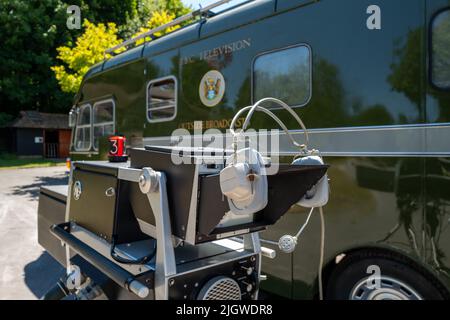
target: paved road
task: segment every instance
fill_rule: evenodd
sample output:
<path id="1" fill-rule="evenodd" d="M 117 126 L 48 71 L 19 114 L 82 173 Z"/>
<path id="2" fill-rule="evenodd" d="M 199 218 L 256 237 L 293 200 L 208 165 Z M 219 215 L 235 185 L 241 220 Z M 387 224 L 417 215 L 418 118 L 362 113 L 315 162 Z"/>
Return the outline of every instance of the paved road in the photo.
<path id="1" fill-rule="evenodd" d="M 67 184 L 67 178 L 66 167 L 52 167 L 50 168 L 16 169 L 12 170 L 0 170 L 0 299 L 39 299 L 56 281 L 64 273 L 63 268 L 37 243 L 37 210 L 39 191 L 40 186 L 44 185 Z"/>

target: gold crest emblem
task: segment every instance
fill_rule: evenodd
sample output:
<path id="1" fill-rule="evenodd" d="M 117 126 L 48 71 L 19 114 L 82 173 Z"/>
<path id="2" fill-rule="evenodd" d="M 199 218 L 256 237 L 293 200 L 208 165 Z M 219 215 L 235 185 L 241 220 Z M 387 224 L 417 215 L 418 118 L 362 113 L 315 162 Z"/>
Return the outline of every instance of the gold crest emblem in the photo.
<path id="1" fill-rule="evenodd" d="M 222 74 L 215 70 L 211 70 L 204 75 L 200 83 L 199 90 L 200 99 L 205 106 L 212 107 L 218 104 L 222 100 L 225 90 L 225 82 Z"/>

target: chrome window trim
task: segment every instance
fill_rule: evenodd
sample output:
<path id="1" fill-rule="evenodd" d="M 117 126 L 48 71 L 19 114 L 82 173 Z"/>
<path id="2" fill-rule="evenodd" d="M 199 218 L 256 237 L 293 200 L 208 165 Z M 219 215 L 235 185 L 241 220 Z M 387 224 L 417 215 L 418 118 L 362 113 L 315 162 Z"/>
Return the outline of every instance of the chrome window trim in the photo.
<path id="1" fill-rule="evenodd" d="M 113 126 L 113 132 L 114 134 L 116 128 L 115 124 L 116 120 L 116 105 L 114 99 L 110 98 L 106 99 L 95 102 L 92 108 L 92 118 L 91 116 L 92 122 L 91 120 L 92 126 L 92 134 L 91 145 L 95 151 L 98 151 L 98 148 L 95 148 L 94 137 L 95 127 L 103 126 L 112 124 Z M 111 102 L 113 107 L 113 121 L 105 122 L 94 123 L 94 114 L 96 106 L 103 103 L 107 103 L 105 102 Z"/>
<path id="2" fill-rule="evenodd" d="M 78 115 L 81 115 L 81 111 L 85 109 L 83 108 L 89 107 L 90 111 L 90 123 L 88 124 L 78 125 L 78 116 L 77 119 L 77 123 L 75 129 L 74 140 L 74 150 L 77 151 L 87 151 L 91 150 L 92 146 L 93 136 L 93 129 L 92 125 L 93 115 L 93 109 L 91 104 L 89 103 L 85 103 L 87 104 L 83 104 L 79 107 L 79 111 Z M 89 147 L 87 148 L 77 148 L 77 133 L 79 128 L 89 128 L 90 132 Z"/>
<path id="3" fill-rule="evenodd" d="M 168 76 L 154 79 L 150 81 L 147 85 L 146 92 L 146 114 L 147 122 L 150 123 L 157 123 L 171 121 L 175 119 L 177 115 L 178 107 L 178 82 L 176 77 L 172 75 Z M 149 90 L 151 86 L 152 85 L 158 82 L 161 82 L 166 80 L 173 80 L 174 82 L 175 87 L 174 92 L 175 90 L 174 101 L 175 99 L 174 108 L 174 113 L 171 117 L 159 119 L 153 119 L 149 118 Z M 173 107 L 156 107 L 158 108 L 154 108 L 154 110 L 158 110 L 169 109 Z"/>
<path id="4" fill-rule="evenodd" d="M 450 134 L 450 122 L 445 122 L 441 123 L 421 123 L 401 125 L 359 126 L 352 127 L 318 128 L 310 129 L 310 140 L 315 141 L 313 145 L 318 148 L 323 156 L 350 157 L 444 157 L 450 157 L 450 143 L 448 139 L 444 139 Z M 284 132 L 278 132 L 280 140 L 280 150 L 278 154 L 273 153 L 272 155 L 285 156 L 290 156 L 297 155 L 298 151 L 294 150 L 290 141 L 286 136 Z M 144 137 L 142 141 L 142 146 L 147 144 L 165 146 L 171 146 L 171 136 L 161 136 L 157 137 Z M 362 147 L 361 139 L 366 139 L 368 138 L 375 139 L 377 143 L 381 143 L 376 148 L 371 146 Z M 407 139 L 411 140 L 400 149 L 393 145 L 399 139 Z M 199 139 L 199 143 L 209 140 L 210 135 L 205 136 L 185 136 L 189 138 Z M 304 134 L 302 130 L 290 130 L 292 135 L 301 137 Z M 222 139 L 231 139 L 230 135 L 223 134 Z M 354 139 L 346 139 L 347 135 L 353 135 Z M 409 138 L 412 136 L 419 137 L 417 140 Z M 249 138 L 255 137 L 259 134 L 256 133 Z M 206 140 L 200 141 L 202 137 Z M 386 137 L 390 141 L 385 141 Z"/>
<path id="5" fill-rule="evenodd" d="M 450 7 L 447 6 L 439 10 L 435 13 L 434 13 L 429 22 L 429 29 L 428 33 L 429 37 L 428 50 L 429 54 L 429 59 L 428 63 L 429 69 L 428 75 L 429 77 L 429 81 L 432 87 L 437 90 L 444 91 L 448 91 L 450 90 L 450 86 L 444 87 L 436 84 L 434 80 L 434 75 L 433 71 L 434 65 L 434 59 L 435 53 L 433 52 L 434 36 L 434 24 L 437 18 L 438 18 L 443 14 L 447 13 L 450 14 Z"/>
<path id="6" fill-rule="evenodd" d="M 302 46 L 307 48 L 309 52 L 309 67 L 310 73 L 309 82 L 310 88 L 309 92 L 309 96 L 305 103 L 298 105 L 290 105 L 291 108 L 300 108 L 306 106 L 311 101 L 313 94 L 313 65 L 312 60 L 313 52 L 312 48 L 309 44 L 305 43 L 300 43 L 296 44 L 283 47 L 266 51 L 260 53 L 255 56 L 252 61 L 251 72 L 251 104 L 253 104 L 257 101 L 254 100 L 254 71 L 255 73 L 254 67 L 256 60 L 260 57 L 264 55 L 272 53 L 286 50 L 298 47 L 302 47 Z M 284 109 L 281 107 L 274 107 L 269 110 L 277 110 Z"/>

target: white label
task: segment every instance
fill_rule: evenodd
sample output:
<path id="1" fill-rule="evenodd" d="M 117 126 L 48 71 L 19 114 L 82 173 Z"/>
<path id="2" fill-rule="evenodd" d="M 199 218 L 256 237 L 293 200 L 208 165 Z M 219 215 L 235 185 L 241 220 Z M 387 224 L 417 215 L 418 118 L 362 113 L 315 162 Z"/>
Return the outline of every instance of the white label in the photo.
<path id="1" fill-rule="evenodd" d="M 35 136 L 34 141 L 36 144 L 43 143 L 43 137 L 36 137 Z"/>
<path id="2" fill-rule="evenodd" d="M 70 5 L 67 9 L 67 11 L 66 11 L 69 16 L 66 21 L 66 25 L 69 30 L 80 29 L 81 29 L 81 10 L 79 6 L 75 5 Z"/>
<path id="3" fill-rule="evenodd" d="M 367 18 L 366 26 L 367 25 L 368 30 L 381 30 L 381 8 L 377 5 L 370 5 L 367 9 L 366 13 L 371 15 Z"/>

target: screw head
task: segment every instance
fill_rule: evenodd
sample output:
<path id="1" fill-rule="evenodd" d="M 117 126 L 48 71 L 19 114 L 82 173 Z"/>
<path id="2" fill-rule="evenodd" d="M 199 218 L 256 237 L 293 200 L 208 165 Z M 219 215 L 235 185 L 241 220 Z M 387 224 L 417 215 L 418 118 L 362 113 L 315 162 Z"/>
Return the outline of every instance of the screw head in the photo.
<path id="1" fill-rule="evenodd" d="M 144 186 L 146 182 L 146 179 L 144 175 L 140 175 L 139 180 L 139 184 L 142 186 Z"/>
<path id="2" fill-rule="evenodd" d="M 169 284 L 171 286 L 173 286 L 175 284 L 175 280 L 174 279 L 170 279 Z"/>
<path id="3" fill-rule="evenodd" d="M 150 168 L 143 168 L 142 171 L 141 175 L 139 177 L 139 186 L 142 193 L 146 194 L 150 192 L 157 192 L 159 187 L 158 186 L 158 180 L 157 173 L 153 170 Z"/>
<path id="4" fill-rule="evenodd" d="M 73 189 L 73 196 L 74 200 L 79 200 L 81 196 L 82 192 L 82 185 L 80 181 L 76 181 L 74 184 Z"/>

